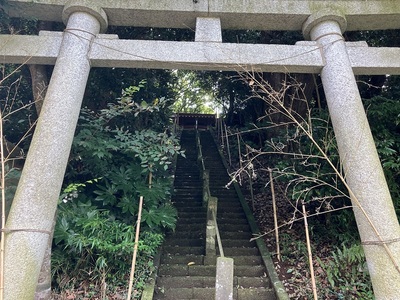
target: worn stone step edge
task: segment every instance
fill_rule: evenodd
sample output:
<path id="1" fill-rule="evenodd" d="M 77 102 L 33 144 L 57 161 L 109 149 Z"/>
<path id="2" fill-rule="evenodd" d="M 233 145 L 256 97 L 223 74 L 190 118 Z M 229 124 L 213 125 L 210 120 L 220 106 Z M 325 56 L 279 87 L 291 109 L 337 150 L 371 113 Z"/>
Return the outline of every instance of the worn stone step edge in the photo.
<path id="1" fill-rule="evenodd" d="M 170 276 L 174 277 L 187 276 L 211 276 L 215 277 L 216 273 L 216 265 L 199 265 L 167 264 L 160 264 L 158 272 L 158 276 Z M 234 267 L 234 276 L 241 277 L 262 277 L 266 275 L 265 267 L 261 265 L 248 267 L 247 265 L 242 266 L 236 265 Z"/>
<path id="2" fill-rule="evenodd" d="M 175 288 L 171 289 L 164 289 L 161 291 L 156 291 L 154 299 L 182 300 L 193 299 L 203 299 L 207 300 L 214 299 L 215 295 L 215 288 Z M 275 296 L 272 289 L 262 288 L 236 289 L 236 287 L 233 291 L 233 299 L 248 300 L 257 300 L 261 299 L 266 300 L 274 300 Z"/>
<path id="3" fill-rule="evenodd" d="M 172 288 L 172 287 L 177 288 L 211 288 L 215 286 L 215 276 L 161 276 L 156 278 L 156 282 L 157 286 Z M 268 278 L 264 277 L 244 277 L 234 276 L 233 281 L 233 286 L 239 289 L 248 288 L 270 288 L 270 283 Z"/>
<path id="4" fill-rule="evenodd" d="M 204 265 L 205 259 L 205 255 L 175 255 L 170 253 L 168 254 L 162 254 L 160 260 L 161 264 L 181 264 L 185 265 L 190 264 L 200 265 Z M 250 267 L 254 265 L 262 265 L 262 259 L 260 255 L 252 255 L 254 256 L 246 255 L 239 256 L 228 256 L 234 260 L 234 265 L 241 266 L 248 266 Z M 208 265 L 216 265 L 216 259 L 215 262 Z"/>

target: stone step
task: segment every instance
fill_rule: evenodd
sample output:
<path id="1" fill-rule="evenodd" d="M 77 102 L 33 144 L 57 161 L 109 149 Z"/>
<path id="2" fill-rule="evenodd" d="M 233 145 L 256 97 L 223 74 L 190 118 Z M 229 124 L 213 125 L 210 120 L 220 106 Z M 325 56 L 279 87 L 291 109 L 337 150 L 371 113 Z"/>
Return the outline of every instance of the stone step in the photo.
<path id="1" fill-rule="evenodd" d="M 195 193 L 202 194 L 202 190 L 203 190 L 201 186 L 199 187 L 184 187 L 174 188 L 173 192 L 175 196 L 176 195 L 180 193 L 185 194 L 193 194 Z"/>
<path id="2" fill-rule="evenodd" d="M 205 239 L 195 239 L 181 238 L 178 237 L 174 238 L 170 238 L 165 241 L 164 245 L 167 246 L 171 246 L 176 247 L 174 246 L 185 247 L 204 247 L 205 245 Z M 228 242 L 227 245 L 229 244 Z"/>
<path id="3" fill-rule="evenodd" d="M 201 196 L 180 195 L 173 195 L 171 199 L 175 204 L 175 206 L 188 204 L 188 206 L 193 206 L 193 204 L 200 205 L 200 206 L 203 205 L 203 197 Z"/>
<path id="4" fill-rule="evenodd" d="M 225 225 L 234 224 L 243 224 L 247 225 L 248 223 L 247 219 L 243 218 L 235 218 L 223 217 L 219 216 L 218 215 L 217 220 L 218 225 L 227 224 Z"/>
<path id="5" fill-rule="evenodd" d="M 228 206 L 222 207 L 224 206 L 218 206 L 218 214 L 233 213 L 239 213 L 243 212 L 243 210 L 241 206 L 231 206 L 233 207 Z"/>
<path id="6" fill-rule="evenodd" d="M 192 263 L 198 265 L 203 265 L 204 263 L 204 255 L 192 255 L 194 254 L 181 255 L 166 253 L 161 256 L 160 263 L 163 264 L 181 264 L 186 265 L 190 263 Z"/>
<path id="7" fill-rule="evenodd" d="M 173 194 L 171 198 L 172 201 L 179 201 L 196 202 L 200 201 L 199 202 L 203 201 L 202 194 L 199 193 L 199 195 L 181 194 Z"/>
<path id="8" fill-rule="evenodd" d="M 198 170 L 196 165 L 189 165 L 186 167 L 180 167 L 176 169 L 175 174 L 175 178 L 189 178 L 198 180 L 202 179 L 200 177 L 200 171 Z"/>
<path id="9" fill-rule="evenodd" d="M 165 254 L 172 255 L 204 255 L 205 253 L 205 251 L 204 247 L 185 247 L 167 246 L 163 246 L 163 250 Z"/>
<path id="10" fill-rule="evenodd" d="M 166 253 L 161 256 L 161 264 L 181 264 L 186 265 L 190 263 L 193 263 L 197 265 L 203 265 L 205 256 L 203 255 L 198 255 L 188 254 L 184 255 L 168 253 Z M 263 263 L 261 256 L 257 255 L 241 255 L 237 256 L 229 256 L 234 259 L 234 265 L 241 266 L 245 266 L 250 267 L 256 265 L 262 265 Z"/>
<path id="11" fill-rule="evenodd" d="M 240 212 L 236 212 L 222 211 L 224 212 L 217 211 L 217 217 L 218 219 L 221 218 L 240 219 L 246 219 L 246 216 L 242 210 Z"/>
<path id="12" fill-rule="evenodd" d="M 246 289 L 242 289 L 238 288 L 237 290 L 237 294 L 236 299 L 234 295 L 234 299 L 243 300 L 254 300 L 258 299 L 269 300 L 276 300 L 275 292 L 270 288 L 259 288 L 253 289 L 255 288 Z"/>
<path id="13" fill-rule="evenodd" d="M 157 279 L 157 284 L 159 287 L 178 288 L 215 288 L 215 276 L 179 276 L 181 277 L 175 276 L 162 276 Z"/>
<path id="14" fill-rule="evenodd" d="M 185 206 L 187 203 L 187 206 L 193 206 L 193 204 L 194 204 L 202 206 L 203 204 L 203 200 L 201 196 L 194 197 L 183 195 L 174 195 L 171 200 L 175 203 L 175 206 Z"/>
<path id="15" fill-rule="evenodd" d="M 219 224 L 218 226 L 220 231 L 223 232 L 251 232 L 250 226 L 247 224 Z"/>
<path id="16" fill-rule="evenodd" d="M 224 247 L 223 249 L 224 251 L 224 255 L 227 257 L 244 256 L 248 255 L 249 256 L 258 256 L 259 254 L 258 248 L 254 247 L 255 248 L 239 248 L 235 247 L 231 248 Z M 219 251 L 217 251 L 218 256 L 219 255 Z"/>
<path id="17" fill-rule="evenodd" d="M 221 233 L 224 239 L 241 239 L 250 240 L 253 236 L 250 232 L 246 231 L 240 232 L 233 232 L 225 231 Z"/>
<path id="18" fill-rule="evenodd" d="M 216 270 L 216 266 L 210 265 L 188 265 L 174 264 L 170 264 L 168 265 L 160 265 L 159 270 L 159 275 L 162 276 L 167 276 L 165 275 L 172 276 L 210 276 L 215 278 Z"/>
<path id="19" fill-rule="evenodd" d="M 165 288 L 161 289 L 157 286 L 153 299 L 176 300 L 181 300 L 196 299 L 203 300 L 201 299 L 207 300 L 214 299 L 215 293 L 215 288 L 171 288 L 173 289 Z"/>
<path id="20" fill-rule="evenodd" d="M 194 213 L 192 217 L 188 217 L 184 218 L 184 217 L 178 215 L 178 223 L 181 224 L 199 224 L 204 224 L 205 227 L 206 225 L 206 214 L 203 215 L 205 216 L 200 216 L 196 213 L 195 215 Z"/>
<path id="21" fill-rule="evenodd" d="M 222 247 L 227 248 L 251 248 L 256 247 L 256 242 L 254 241 L 250 241 L 247 239 L 224 239 L 224 233 L 221 233 L 221 237 Z"/>
<path id="22" fill-rule="evenodd" d="M 155 292 L 153 299 L 157 300 L 158 299 L 171 300 L 196 299 L 203 300 L 201 299 L 209 300 L 215 298 L 215 288 L 198 288 L 194 287 L 190 288 L 162 288 L 158 287 Z M 246 289 L 234 288 L 233 299 L 238 300 L 275 300 L 276 298 L 274 293 L 272 289 L 266 288 L 252 288 Z"/>
<path id="23" fill-rule="evenodd" d="M 185 230 L 183 227 L 181 230 L 177 231 L 176 229 L 174 233 L 172 233 L 168 234 L 167 238 L 172 238 L 180 236 L 181 237 L 183 236 L 189 239 L 196 239 L 194 238 L 204 239 L 206 235 L 206 226 L 201 227 L 203 228 L 196 230 L 191 229 L 193 228 L 188 228 L 188 230 Z M 224 235 L 228 238 L 229 238 L 228 235 Z"/>
<path id="24" fill-rule="evenodd" d="M 184 219 L 189 219 L 193 217 L 193 212 L 191 211 L 189 212 L 179 212 L 178 214 L 178 218 L 179 220 Z M 204 210 L 198 211 L 195 212 L 196 217 L 200 218 L 204 218 L 205 221 L 207 214 L 207 213 L 205 209 Z"/>
<path id="25" fill-rule="evenodd" d="M 190 205 L 187 206 L 183 204 L 181 205 L 175 205 L 178 211 L 178 215 L 180 213 L 189 213 L 193 212 L 198 213 L 196 212 L 201 212 L 205 211 L 205 208 L 201 205 L 200 204 L 196 206 Z"/>
<path id="26" fill-rule="evenodd" d="M 182 276 L 209 276 L 215 278 L 216 270 L 216 265 L 198 265 L 194 264 L 190 265 L 174 264 L 162 264 L 159 268 L 159 276 L 175 276 L 173 277 Z M 262 277 L 266 276 L 265 266 L 252 266 L 250 267 L 246 265 L 242 266 L 234 265 L 234 276 L 241 277 Z"/>
<path id="27" fill-rule="evenodd" d="M 175 288 L 215 288 L 215 279 L 212 275 L 211 277 L 207 276 L 162 276 L 157 278 L 157 282 L 158 286 L 162 287 Z M 237 287 L 237 289 L 252 288 L 270 288 L 270 283 L 268 277 L 242 277 L 234 276 L 233 281 L 233 286 Z"/>
<path id="28" fill-rule="evenodd" d="M 190 224 L 186 224 L 178 223 L 176 226 L 175 230 L 176 232 L 180 232 L 181 235 L 183 233 L 181 232 L 200 231 L 205 230 L 206 226 L 205 223 Z"/>
<path id="29" fill-rule="evenodd" d="M 221 201 L 220 197 L 219 199 L 218 197 L 218 208 L 224 208 L 226 207 L 231 208 L 229 207 L 236 208 L 240 208 L 242 212 L 242 210 L 243 210 L 241 205 L 235 198 L 234 200 L 236 201 Z"/>

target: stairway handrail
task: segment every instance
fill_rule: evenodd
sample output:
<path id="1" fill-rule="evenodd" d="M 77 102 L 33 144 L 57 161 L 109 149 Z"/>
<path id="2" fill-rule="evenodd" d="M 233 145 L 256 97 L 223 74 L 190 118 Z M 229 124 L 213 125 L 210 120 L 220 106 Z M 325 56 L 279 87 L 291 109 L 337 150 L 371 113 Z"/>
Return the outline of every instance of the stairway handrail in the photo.
<path id="1" fill-rule="evenodd" d="M 208 205 L 211 195 L 209 187 L 209 172 L 210 171 L 205 168 L 205 164 L 202 152 L 202 150 L 199 133 L 197 129 L 196 132 L 196 144 L 198 155 L 197 159 L 201 169 L 200 174 L 202 180 L 203 190 L 203 205 Z"/>
<path id="2" fill-rule="evenodd" d="M 200 135 L 198 130 L 196 130 L 196 142 L 198 149 L 198 159 L 200 163 L 202 169 L 203 189 L 204 193 L 203 196 L 203 200 L 207 205 L 207 216 L 206 243 L 209 245 L 206 245 L 206 249 L 212 251 L 212 256 L 216 256 L 215 239 L 217 239 L 218 247 L 219 247 L 221 256 L 224 257 L 223 252 L 222 243 L 221 239 L 216 218 L 217 209 L 217 205 L 218 201 L 216 197 L 212 197 L 209 186 L 209 170 L 205 168 L 205 164 L 201 145 Z"/>
<path id="3" fill-rule="evenodd" d="M 196 130 L 196 142 L 198 149 L 198 159 L 201 165 L 202 171 L 201 173 L 203 178 L 203 199 L 207 204 L 207 214 L 206 237 L 206 260 L 204 261 L 216 260 L 216 266 L 215 299 L 232 299 L 233 291 L 233 284 L 234 262 L 233 258 L 225 258 L 221 238 L 216 217 L 217 211 L 218 198 L 211 196 L 209 183 L 210 173 L 205 167 L 204 158 L 202 152 L 200 137 L 198 130 Z M 218 247 L 220 253 L 220 257 L 216 259 L 215 237 L 217 239 Z"/>

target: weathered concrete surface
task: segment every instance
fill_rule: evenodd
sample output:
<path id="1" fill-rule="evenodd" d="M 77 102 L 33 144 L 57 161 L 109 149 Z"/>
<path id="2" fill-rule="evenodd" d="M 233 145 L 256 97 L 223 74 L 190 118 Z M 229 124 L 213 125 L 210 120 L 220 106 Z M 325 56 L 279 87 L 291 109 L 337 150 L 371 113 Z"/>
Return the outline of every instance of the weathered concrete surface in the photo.
<path id="1" fill-rule="evenodd" d="M 218 257 L 217 260 L 216 274 L 215 293 L 215 299 L 228 300 L 233 300 L 233 285 L 234 265 L 234 261 L 232 258 L 222 257 Z"/>
<path id="2" fill-rule="evenodd" d="M 400 299 L 400 271 L 395 269 L 400 265 L 400 241 L 396 241 L 400 236 L 400 229 L 386 181 L 375 146 L 358 89 L 342 34 L 346 26 L 346 19 L 337 12 L 324 12 L 311 16 L 304 26 L 304 34 L 317 42 L 321 45 L 326 64 L 321 73 L 321 77 L 343 167 L 343 174 L 349 186 L 358 228 L 366 257 L 376 299 Z M 386 251 L 378 235 L 386 242 L 391 252 L 392 260 Z"/>
<path id="3" fill-rule="evenodd" d="M 222 42 L 222 36 L 221 23 L 219 18 L 202 18 L 198 17 L 196 20 L 196 24 L 195 39 L 196 42 Z"/>
<path id="4" fill-rule="evenodd" d="M 108 16 L 110 25 L 176 28 L 195 28 L 196 17 L 206 17 L 221 18 L 222 28 L 227 29 L 291 30 L 301 30 L 302 25 L 311 14 L 326 8 L 337 9 L 346 17 L 348 24 L 347 30 L 367 30 L 400 28 L 400 6 L 398 0 L 350 0 L 346 1 L 334 0 L 313 0 L 309 1 L 301 0 L 199 0 L 195 1 L 189 0 L 162 0 L 158 1 L 140 0 L 131 1 L 123 0 L 80 0 L 81 5 L 97 5 L 102 7 Z M 66 0 L 8 0 L 10 6 L 6 11 L 12 16 L 17 17 L 36 18 L 40 20 L 61 21 L 61 14 Z"/>
<path id="5" fill-rule="evenodd" d="M 92 67 L 150 68 L 159 69 L 233 70 L 239 71 L 250 70 L 269 72 L 312 73 L 320 73 L 324 65 L 320 50 L 315 42 L 299 42 L 295 45 L 268 45 L 236 44 L 209 42 L 181 42 L 130 40 L 119 40 L 116 35 L 99 34 L 94 42 L 89 55 Z M 0 63 L 21 63 L 54 65 L 57 58 L 62 40 L 62 33 L 43 31 L 37 36 L 0 35 Z M 361 43 L 346 43 L 351 65 L 356 75 L 400 74 L 400 48 L 373 48 Z M 155 53 L 154 49 L 159 49 Z"/>
<path id="6" fill-rule="evenodd" d="M 90 49 L 91 40 L 100 30 L 101 23 L 93 14 L 70 11 L 71 15 L 68 20 L 67 29 L 64 34 L 59 54 L 42 108 L 20 180 L 9 215 L 6 226 L 5 271 L 4 275 L 5 279 L 4 299 L 11 300 L 30 300 L 34 298 L 35 289 L 51 230 L 60 191 L 63 180 L 83 96 L 90 68 L 90 63 L 87 55 Z"/>

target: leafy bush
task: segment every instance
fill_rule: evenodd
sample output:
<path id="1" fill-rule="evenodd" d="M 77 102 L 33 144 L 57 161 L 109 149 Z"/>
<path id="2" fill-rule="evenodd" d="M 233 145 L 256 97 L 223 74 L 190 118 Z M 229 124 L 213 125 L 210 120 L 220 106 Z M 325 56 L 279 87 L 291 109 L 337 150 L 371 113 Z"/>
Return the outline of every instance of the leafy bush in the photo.
<path id="1" fill-rule="evenodd" d="M 82 203 L 77 201 L 60 204 L 57 224 L 54 236 L 56 248 L 53 254 L 53 271 L 56 275 L 58 288 L 63 288 L 66 282 L 80 283 L 84 281 L 95 282 L 107 280 L 108 284 L 126 284 L 130 269 L 130 265 L 134 243 L 135 227 L 118 220 L 113 219 L 107 210 L 100 210 L 89 203 Z M 139 254 L 135 272 L 142 275 L 136 276 L 135 288 L 139 289 L 144 286 L 144 282 L 154 269 L 151 261 L 163 240 L 163 234 L 149 231 L 141 232 L 138 248 Z"/>
<path id="2" fill-rule="evenodd" d="M 337 299 L 374 299 L 373 295 L 372 286 L 370 282 L 369 275 L 366 265 L 364 253 L 361 244 L 354 244 L 350 246 L 343 244 L 341 248 L 337 247 L 336 249 L 331 255 L 329 259 L 322 260 L 318 258 L 316 259 L 323 270 L 325 279 L 323 279 L 329 281 L 330 287 L 329 291 L 325 291 L 325 296 L 329 297 L 333 295 Z"/>
<path id="3" fill-rule="evenodd" d="M 174 230 L 177 217 L 177 213 L 170 200 L 172 181 L 170 177 L 172 161 L 176 155 L 184 155 L 179 146 L 177 138 L 164 132 L 157 132 L 149 128 L 142 128 L 128 120 L 151 114 L 153 119 L 157 118 L 157 113 L 166 104 L 162 98 L 149 104 L 143 101 L 134 101 L 134 93 L 140 90 L 144 83 L 136 87 L 131 87 L 123 91 L 123 95 L 118 101 L 107 108 L 96 112 L 83 108 L 74 143 L 65 183 L 66 188 L 61 196 L 54 239 L 55 249 L 53 256 L 54 271 L 57 276 L 56 282 L 61 289 L 66 287 L 68 281 L 70 287 L 79 289 L 85 281 L 96 287 L 106 283 L 112 286 L 126 285 L 130 269 L 130 262 L 134 245 L 134 236 L 140 195 L 144 197 L 141 232 L 138 253 L 138 259 L 135 273 L 137 297 L 145 281 L 154 269 L 152 259 L 163 239 L 163 230 Z M 153 179 L 149 188 L 149 178 Z"/>
<path id="4" fill-rule="evenodd" d="M 325 214 L 335 208 L 340 208 L 351 204 L 348 198 L 347 191 L 336 172 L 326 158 L 311 140 L 307 134 L 297 127 L 293 126 L 287 128 L 283 134 L 266 143 L 266 151 L 272 151 L 286 158 L 278 160 L 275 164 L 277 179 L 285 183 L 287 186 L 286 192 L 296 205 L 302 201 L 306 202 L 311 214 L 319 214 L 320 220 L 317 221 L 323 221 L 325 226 L 329 225 L 329 220 L 332 216 L 331 213 Z M 341 171 L 340 161 L 336 142 L 331 124 L 327 112 L 319 112 L 311 118 L 312 125 L 303 124 L 304 128 L 308 128 L 310 134 L 312 138 L 319 146 L 339 172 Z"/>

